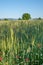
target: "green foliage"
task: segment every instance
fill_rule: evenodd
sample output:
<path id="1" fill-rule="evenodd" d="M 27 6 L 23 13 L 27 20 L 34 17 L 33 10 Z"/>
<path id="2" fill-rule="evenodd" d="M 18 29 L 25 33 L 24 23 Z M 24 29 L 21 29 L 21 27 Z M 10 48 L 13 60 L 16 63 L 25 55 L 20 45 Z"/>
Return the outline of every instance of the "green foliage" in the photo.
<path id="1" fill-rule="evenodd" d="M 18 20 L 23 20 L 20 18 L 18 18 Z"/>
<path id="2" fill-rule="evenodd" d="M 31 17 L 31 15 L 27 13 L 25 13 L 22 15 L 22 19 L 25 20 L 29 20 Z"/>
<path id="3" fill-rule="evenodd" d="M 4 20 L 7 21 L 9 19 L 5 18 Z"/>
<path id="4" fill-rule="evenodd" d="M 38 20 L 41 20 L 41 17 L 39 17 Z"/>
<path id="5" fill-rule="evenodd" d="M 20 21 L 16 22 L 18 21 L 12 22 L 6 22 L 8 23 L 4 22 L 6 23 L 0 25 L 0 65 L 33 65 L 31 64 L 36 65 L 37 62 L 37 65 L 40 64 L 41 65 L 43 62 L 43 21 L 42 20 L 38 21 L 40 20 L 30 21 L 25 21 L 27 20 L 23 21 L 22 20 Z"/>

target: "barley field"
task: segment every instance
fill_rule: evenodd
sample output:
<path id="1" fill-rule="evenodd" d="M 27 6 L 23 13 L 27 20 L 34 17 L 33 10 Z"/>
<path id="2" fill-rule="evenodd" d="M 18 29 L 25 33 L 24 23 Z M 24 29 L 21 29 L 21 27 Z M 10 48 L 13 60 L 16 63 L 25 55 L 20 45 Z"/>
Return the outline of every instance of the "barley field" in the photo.
<path id="1" fill-rule="evenodd" d="M 0 65 L 43 65 L 43 20 L 20 20 L 10 21 L 12 20 L 8 21 L 2 21 L 4 20 L 0 21 Z"/>

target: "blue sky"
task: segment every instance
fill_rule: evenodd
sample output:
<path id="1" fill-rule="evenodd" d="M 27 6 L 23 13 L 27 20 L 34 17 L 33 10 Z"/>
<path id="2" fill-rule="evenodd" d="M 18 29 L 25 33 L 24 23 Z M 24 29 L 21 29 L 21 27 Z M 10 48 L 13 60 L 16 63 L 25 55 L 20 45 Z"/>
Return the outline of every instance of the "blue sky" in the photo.
<path id="1" fill-rule="evenodd" d="M 22 14 L 25 13 L 30 13 L 32 18 L 42 17 L 43 19 L 43 0 L 0 0 L 0 18 L 17 18 L 22 17 Z"/>

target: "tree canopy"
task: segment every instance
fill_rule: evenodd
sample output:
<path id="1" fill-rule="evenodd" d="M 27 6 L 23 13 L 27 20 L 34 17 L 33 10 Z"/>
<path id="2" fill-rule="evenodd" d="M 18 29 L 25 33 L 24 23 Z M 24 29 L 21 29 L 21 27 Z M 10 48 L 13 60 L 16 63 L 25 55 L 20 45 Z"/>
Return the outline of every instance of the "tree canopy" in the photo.
<path id="1" fill-rule="evenodd" d="M 31 17 L 32 16 L 28 13 L 24 13 L 22 16 L 22 19 L 25 20 L 29 20 Z"/>

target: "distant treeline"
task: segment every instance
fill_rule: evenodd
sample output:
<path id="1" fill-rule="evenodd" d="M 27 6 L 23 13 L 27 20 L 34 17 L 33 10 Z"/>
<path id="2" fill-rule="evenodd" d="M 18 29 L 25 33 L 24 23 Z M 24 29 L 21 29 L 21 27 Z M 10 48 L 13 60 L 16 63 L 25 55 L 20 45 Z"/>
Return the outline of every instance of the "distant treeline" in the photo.
<path id="1" fill-rule="evenodd" d="M 6 18 L 0 19 L 1 20 L 7 20 L 5 21 L 10 20 L 27 20 L 32 19 L 31 16 L 29 13 L 23 13 L 22 17 L 16 18 L 18 19 L 12 18 Z M 43 18 L 39 17 L 37 18 L 33 18 L 33 19 L 40 20 Z"/>

